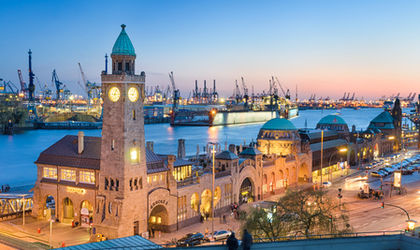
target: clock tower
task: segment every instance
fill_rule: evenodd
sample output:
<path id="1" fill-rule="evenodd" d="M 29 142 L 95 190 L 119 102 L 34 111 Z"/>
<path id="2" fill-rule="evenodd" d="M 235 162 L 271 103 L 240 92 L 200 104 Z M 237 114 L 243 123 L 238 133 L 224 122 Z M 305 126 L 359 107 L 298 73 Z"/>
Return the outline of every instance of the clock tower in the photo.
<path id="1" fill-rule="evenodd" d="M 108 238 L 116 238 L 129 236 L 147 231 L 144 225 L 147 225 L 146 204 L 144 197 L 146 197 L 147 174 L 144 129 L 143 104 L 144 96 L 145 72 L 135 75 L 135 62 L 136 56 L 134 48 L 125 30 L 126 25 L 121 25 L 122 29 L 113 47 L 111 56 L 112 60 L 112 74 L 102 73 L 103 123 L 101 145 L 100 169 L 94 216 L 94 226 L 97 232 Z"/>

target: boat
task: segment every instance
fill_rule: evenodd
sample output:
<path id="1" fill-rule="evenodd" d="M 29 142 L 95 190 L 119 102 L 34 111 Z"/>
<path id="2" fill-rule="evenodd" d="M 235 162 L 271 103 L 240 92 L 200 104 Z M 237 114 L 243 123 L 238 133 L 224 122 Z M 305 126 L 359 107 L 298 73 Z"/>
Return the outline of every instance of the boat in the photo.
<path id="1" fill-rule="evenodd" d="M 171 115 L 171 126 L 221 126 L 243 124 L 264 122 L 276 118 L 283 118 L 290 119 L 298 116 L 298 110 L 297 106 L 284 106 L 278 109 L 261 109 L 243 108 L 237 105 L 233 106 L 229 105 L 187 105 L 183 106 L 179 106 Z"/>

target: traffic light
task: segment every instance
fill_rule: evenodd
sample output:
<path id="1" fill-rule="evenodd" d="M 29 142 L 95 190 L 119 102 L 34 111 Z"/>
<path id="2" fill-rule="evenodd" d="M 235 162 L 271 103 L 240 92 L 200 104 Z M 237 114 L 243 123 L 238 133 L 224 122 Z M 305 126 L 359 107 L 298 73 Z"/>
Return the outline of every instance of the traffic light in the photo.
<path id="1" fill-rule="evenodd" d="M 381 202 L 381 208 L 384 208 L 384 202 Z"/>

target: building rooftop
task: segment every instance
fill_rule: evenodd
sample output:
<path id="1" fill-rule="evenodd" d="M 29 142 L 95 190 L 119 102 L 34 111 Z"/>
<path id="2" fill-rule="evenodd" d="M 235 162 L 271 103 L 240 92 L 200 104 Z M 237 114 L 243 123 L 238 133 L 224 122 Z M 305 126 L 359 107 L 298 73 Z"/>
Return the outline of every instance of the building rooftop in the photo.
<path id="1" fill-rule="evenodd" d="M 332 124 L 347 125 L 347 124 L 343 118 L 337 115 L 328 115 L 324 117 L 319 120 L 318 125 L 321 124 Z"/>
<path id="2" fill-rule="evenodd" d="M 225 150 L 226 151 L 223 151 L 215 155 L 215 159 L 232 160 L 240 158 L 235 154 L 229 151 Z"/>
<path id="3" fill-rule="evenodd" d="M 242 155 L 247 155 L 254 156 L 263 154 L 257 149 L 258 148 L 251 147 L 249 147 L 245 149 L 239 154 Z"/>
<path id="4" fill-rule="evenodd" d="M 121 238 L 113 239 L 100 242 L 96 242 L 79 245 L 67 247 L 62 249 L 74 250 L 107 249 L 153 249 L 162 248 L 161 246 L 138 235 L 126 237 Z"/>
<path id="5" fill-rule="evenodd" d="M 385 111 L 384 111 L 381 113 L 372 120 L 371 122 L 376 123 L 393 123 L 393 118 L 389 112 Z"/>
<path id="6" fill-rule="evenodd" d="M 134 47 L 128 35 L 125 31 L 125 27 L 127 27 L 123 24 L 121 25 L 122 29 L 113 47 L 111 56 L 112 55 L 123 55 L 136 56 Z"/>
<path id="7" fill-rule="evenodd" d="M 341 146 L 346 146 L 347 148 L 347 141 L 343 139 L 337 139 L 333 140 L 325 141 L 323 143 L 323 148 L 324 150 L 332 148 L 335 148 Z M 321 142 L 317 143 L 315 143 L 310 145 L 311 150 L 312 152 L 316 151 L 320 151 L 321 149 Z"/>
<path id="8" fill-rule="evenodd" d="M 286 119 L 282 118 L 274 118 L 265 123 L 261 128 L 261 130 L 297 130 L 293 123 Z"/>
<path id="9" fill-rule="evenodd" d="M 39 164 L 45 164 L 59 166 L 63 166 L 79 168 L 98 170 L 100 169 L 101 143 L 101 137 L 84 136 L 84 149 L 82 153 L 78 155 L 78 136 L 72 135 L 67 135 L 42 152 L 34 163 Z M 158 156 L 153 152 L 147 149 L 146 150 L 146 156 L 147 172 L 150 173 L 160 172 L 168 170 L 164 163 L 163 159 Z"/>
<path id="10" fill-rule="evenodd" d="M 309 139 L 311 141 L 322 138 L 321 137 L 321 130 L 319 129 L 313 129 L 309 130 L 300 130 L 300 134 L 305 134 Z M 324 139 L 326 139 L 333 136 L 338 136 L 338 132 L 334 130 L 324 130 L 324 134 L 323 135 Z"/>

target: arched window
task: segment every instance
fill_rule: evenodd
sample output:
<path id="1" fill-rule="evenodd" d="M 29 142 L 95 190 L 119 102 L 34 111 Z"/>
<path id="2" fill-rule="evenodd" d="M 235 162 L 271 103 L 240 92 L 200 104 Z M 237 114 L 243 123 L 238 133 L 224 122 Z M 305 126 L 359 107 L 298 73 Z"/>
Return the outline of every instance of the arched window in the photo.
<path id="1" fill-rule="evenodd" d="M 107 179 L 105 176 L 105 185 L 104 189 L 107 190 L 109 185 L 108 177 Z"/>
<path id="2" fill-rule="evenodd" d="M 111 177 L 110 182 L 110 191 L 112 191 L 114 187 L 114 181 Z"/>

